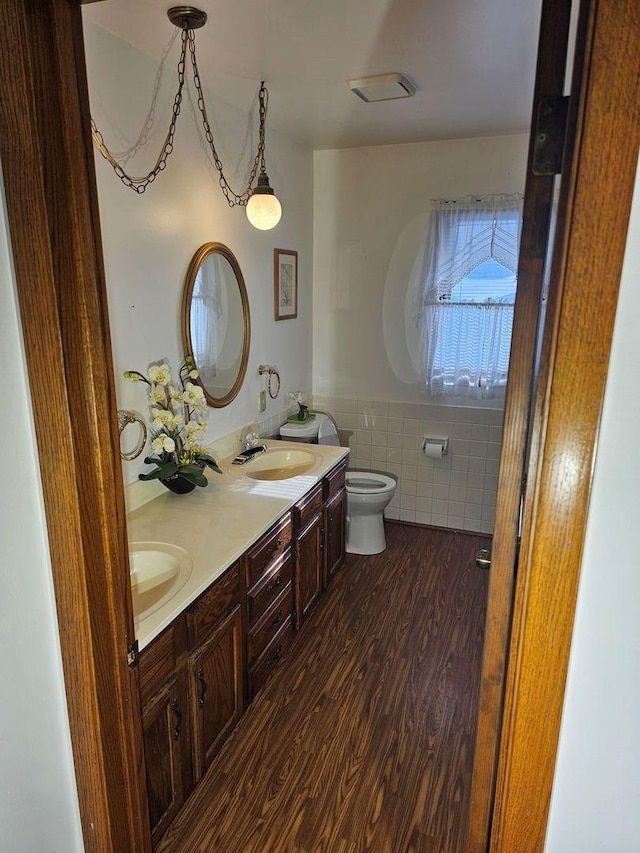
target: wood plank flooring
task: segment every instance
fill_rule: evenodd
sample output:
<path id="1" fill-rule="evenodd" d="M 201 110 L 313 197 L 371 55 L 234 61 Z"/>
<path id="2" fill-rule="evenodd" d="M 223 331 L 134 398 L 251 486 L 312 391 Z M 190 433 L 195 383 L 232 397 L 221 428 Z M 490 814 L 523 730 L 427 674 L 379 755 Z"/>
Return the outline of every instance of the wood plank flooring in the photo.
<path id="1" fill-rule="evenodd" d="M 158 847 L 162 851 L 220 851 L 224 853 L 358 853 L 363 850 L 378 853 L 462 853 L 475 733 L 488 574 L 474 567 L 475 551 L 488 545 L 488 538 L 389 523 L 385 553 L 372 557 L 347 556 L 347 561 L 275 673 L 252 703 L 236 730 Z"/>

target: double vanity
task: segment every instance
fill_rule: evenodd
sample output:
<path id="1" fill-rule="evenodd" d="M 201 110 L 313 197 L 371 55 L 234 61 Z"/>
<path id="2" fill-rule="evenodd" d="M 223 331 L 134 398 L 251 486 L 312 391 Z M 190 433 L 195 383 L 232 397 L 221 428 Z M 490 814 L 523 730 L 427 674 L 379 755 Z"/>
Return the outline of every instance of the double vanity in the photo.
<path id="1" fill-rule="evenodd" d="M 185 496 L 164 493 L 130 513 L 128 519 L 134 612 L 138 647 L 148 797 L 153 843 L 157 844 L 172 820 L 288 647 L 344 560 L 346 448 L 273 442 L 244 465 L 233 465 L 233 455 L 219 463 L 223 474 L 209 476 L 209 486 Z"/>

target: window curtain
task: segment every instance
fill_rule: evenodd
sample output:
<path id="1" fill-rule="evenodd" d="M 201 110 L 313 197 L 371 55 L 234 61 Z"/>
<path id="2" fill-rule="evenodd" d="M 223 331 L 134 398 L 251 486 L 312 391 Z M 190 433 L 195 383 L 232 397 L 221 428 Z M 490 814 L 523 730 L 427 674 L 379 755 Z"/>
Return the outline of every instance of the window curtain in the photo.
<path id="1" fill-rule="evenodd" d="M 224 270 L 221 263 L 224 259 L 212 253 L 199 268 L 194 285 L 190 318 L 193 355 L 204 385 L 211 385 L 217 373 L 217 363 L 221 334 L 220 324 L 223 313 L 221 298 L 221 284 L 224 280 Z"/>
<path id="2" fill-rule="evenodd" d="M 421 380 L 429 394 L 479 398 L 503 395 L 506 385 L 513 315 L 513 301 L 452 302 L 452 289 L 484 261 L 494 260 L 516 275 L 522 222 L 522 195 L 490 195 L 480 200 L 470 197 L 456 201 L 434 200 L 426 236 L 421 286 L 415 313 L 421 328 Z"/>

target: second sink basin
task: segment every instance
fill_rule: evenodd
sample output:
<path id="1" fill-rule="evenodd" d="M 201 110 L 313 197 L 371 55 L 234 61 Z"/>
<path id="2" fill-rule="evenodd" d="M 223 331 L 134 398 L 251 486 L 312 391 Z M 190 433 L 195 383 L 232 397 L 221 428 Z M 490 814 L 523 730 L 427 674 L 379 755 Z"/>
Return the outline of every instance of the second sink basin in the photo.
<path id="1" fill-rule="evenodd" d="M 314 454 L 305 450 L 290 449 L 286 450 L 272 449 L 255 457 L 244 466 L 244 472 L 248 477 L 258 480 L 281 480 L 291 478 L 305 473 L 315 466 L 317 460 Z"/>
<path id="2" fill-rule="evenodd" d="M 190 576 L 192 568 L 191 555 L 185 550 L 172 544 L 159 542 L 130 543 L 130 573 L 134 614 L 137 619 L 144 619 L 168 602 L 184 585 Z"/>

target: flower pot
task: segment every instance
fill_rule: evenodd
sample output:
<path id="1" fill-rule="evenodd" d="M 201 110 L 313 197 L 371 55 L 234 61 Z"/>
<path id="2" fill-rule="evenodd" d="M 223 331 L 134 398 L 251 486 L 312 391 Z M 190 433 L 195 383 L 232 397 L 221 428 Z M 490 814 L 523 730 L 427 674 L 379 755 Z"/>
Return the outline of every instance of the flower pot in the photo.
<path id="1" fill-rule="evenodd" d="M 161 479 L 160 482 L 169 490 L 177 494 L 184 494 L 190 492 L 196 488 L 196 485 L 179 474 L 176 474 L 167 479 Z"/>

